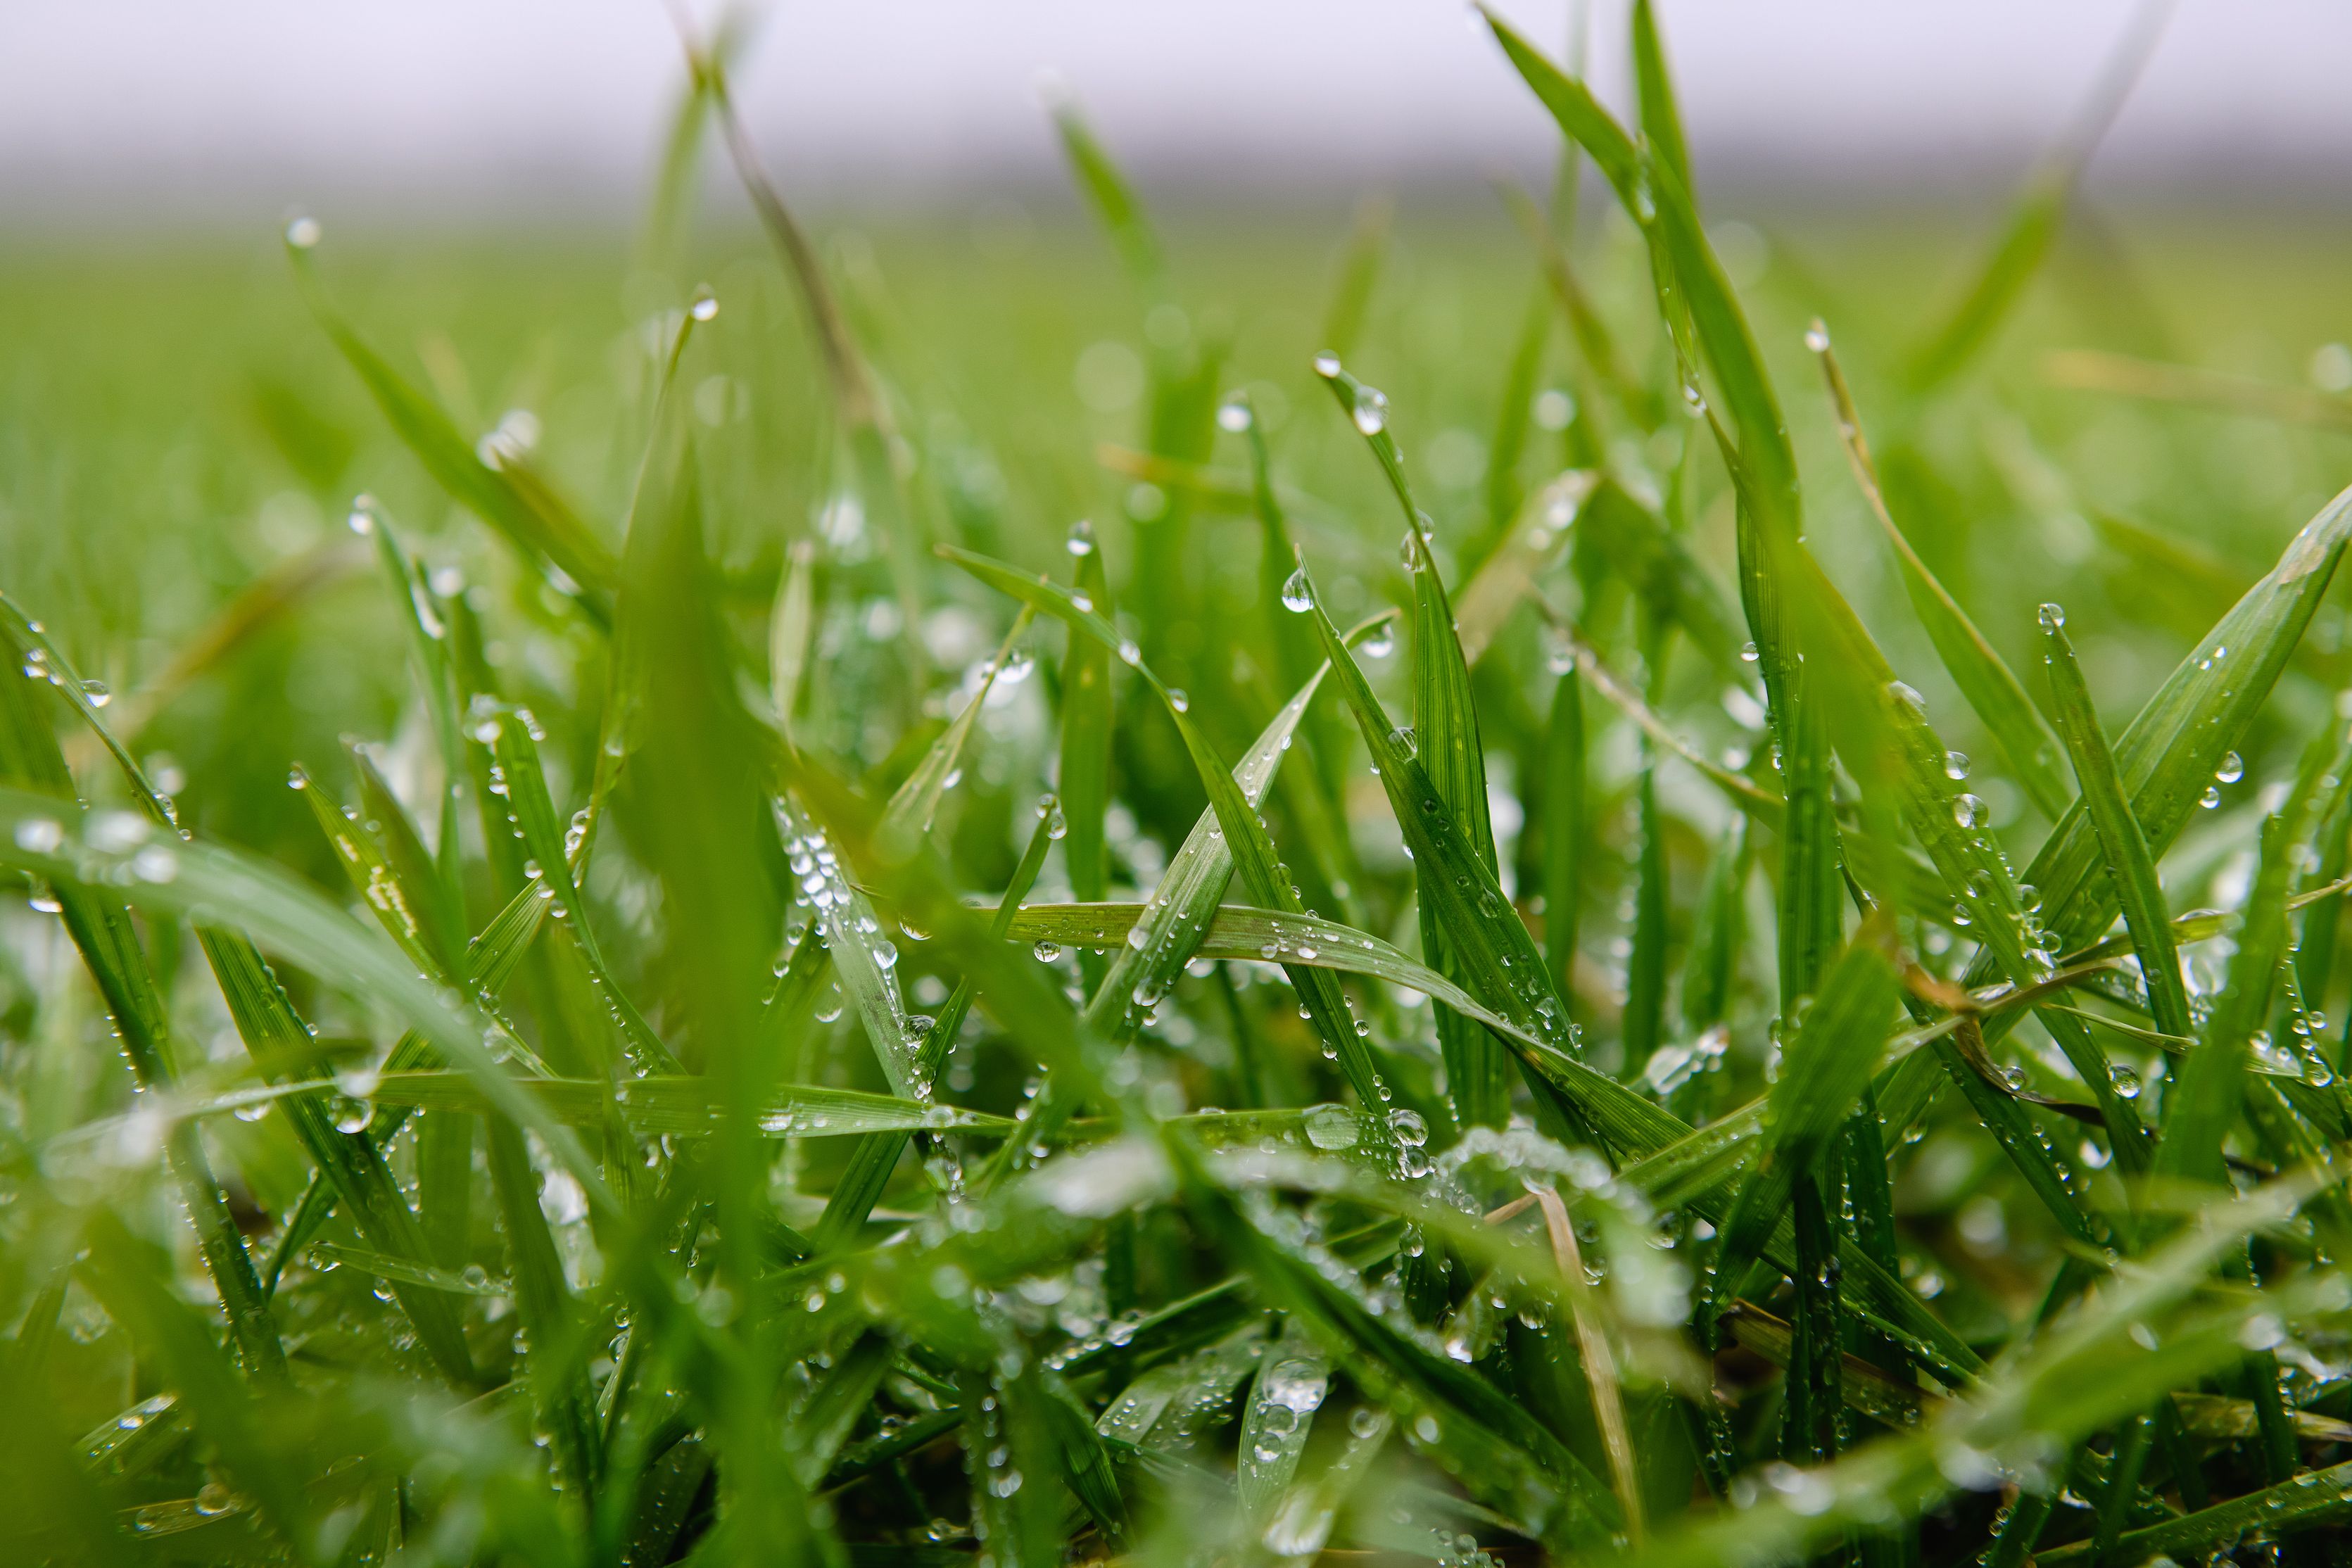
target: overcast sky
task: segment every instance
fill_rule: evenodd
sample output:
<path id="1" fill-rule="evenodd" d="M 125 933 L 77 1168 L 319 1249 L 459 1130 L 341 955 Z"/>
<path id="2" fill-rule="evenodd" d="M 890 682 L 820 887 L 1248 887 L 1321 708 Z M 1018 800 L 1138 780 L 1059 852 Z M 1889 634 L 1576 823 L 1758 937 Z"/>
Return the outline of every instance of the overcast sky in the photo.
<path id="1" fill-rule="evenodd" d="M 0 206 L 27 220 L 205 214 L 230 221 L 300 204 L 327 213 L 627 208 L 640 186 L 680 70 L 675 34 L 659 0 L 7 0 L 0 5 Z M 1459 0 L 846 0 L 768 6 L 737 93 L 773 163 L 803 195 L 897 201 L 1058 177 L 1036 93 L 1041 70 L 1066 79 L 1120 154 L 1154 181 L 1284 189 L 1536 166 L 1549 142 L 1549 125 Z M 2127 0 L 1660 0 L 1704 176 L 1885 187 L 2011 169 L 2063 123 L 2132 12 Z M 2117 184 L 2231 189 L 2285 181 L 2345 188 L 2352 160 L 2352 6 L 2340 0 L 2184 0 L 2099 161 L 2098 178 Z M 1606 85 L 1621 79 L 1622 4 L 1595 0 L 1595 72 Z M 1555 49 L 1565 31 L 1566 0 L 1505 0 L 1503 10 Z"/>

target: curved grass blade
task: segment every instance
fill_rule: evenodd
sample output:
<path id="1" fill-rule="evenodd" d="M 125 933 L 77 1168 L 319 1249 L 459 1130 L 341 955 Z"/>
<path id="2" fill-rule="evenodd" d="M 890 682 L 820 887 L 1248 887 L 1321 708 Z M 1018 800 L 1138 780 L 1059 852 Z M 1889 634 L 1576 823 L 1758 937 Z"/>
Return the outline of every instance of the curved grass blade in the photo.
<path id="1" fill-rule="evenodd" d="M 1236 1489 L 1244 1521 L 1263 1523 L 1287 1492 L 1305 1450 L 1314 1415 L 1324 1401 L 1329 1387 L 1330 1363 L 1309 1343 L 1286 1339 L 1261 1358 L 1242 1421 Z"/>
<path id="2" fill-rule="evenodd" d="M 1011 658 L 1013 647 L 1034 615 L 1024 606 L 1003 641 L 985 667 L 979 688 L 891 797 L 884 815 L 883 830 L 886 835 L 919 836 L 929 830 L 942 797 L 957 772 L 964 750 L 998 678 Z"/>
<path id="3" fill-rule="evenodd" d="M 1541 954 L 1499 888 L 1494 874 L 1451 814 L 1414 752 L 1411 735 L 1390 725 L 1385 712 L 1326 613 L 1303 565 L 1297 581 L 1334 670 L 1376 763 L 1405 842 L 1413 854 L 1423 898 L 1436 906 L 1466 988 L 1521 1029 L 1573 1056 L 1577 1050 L 1575 1033 L 1568 1024 Z"/>
<path id="4" fill-rule="evenodd" d="M 2145 1562 L 2177 1553 L 2191 1556 L 2208 1547 L 2227 1546 L 2257 1531 L 2266 1535 L 2337 1525 L 2352 1514 L 2352 1461 L 2300 1474 L 2294 1479 L 2161 1523 L 2121 1533 L 2113 1543 L 2119 1561 Z M 2099 1561 L 2090 1542 L 2079 1542 L 2037 1552 L 2034 1561 L 2050 1568 L 2069 1568 Z"/>
<path id="5" fill-rule="evenodd" d="M 1536 582 L 1562 552 L 1598 486 L 1598 477 L 1587 470 L 1570 469 L 1542 487 L 1521 508 L 1497 545 L 1479 565 L 1453 604 L 1454 631 L 1466 666 L 1477 665 L 1519 604 L 1536 594 Z M 1286 567 L 1296 558 L 1286 554 Z"/>
<path id="6" fill-rule="evenodd" d="M 1453 609 L 1425 531 L 1429 525 L 1414 502 L 1393 437 L 1388 427 L 1386 397 L 1347 374 L 1335 356 L 1324 356 L 1315 367 L 1376 456 L 1406 519 L 1409 570 L 1413 597 L 1414 705 L 1418 752 L 1435 799 L 1453 818 L 1491 881 L 1498 866 L 1487 800 L 1484 751 L 1465 652 L 1455 632 Z M 1441 1006 L 1436 1024 L 1456 1121 L 1500 1127 L 1508 1115 L 1509 1068 L 1506 1054 L 1468 1019 Z M 1423 949 L 1440 973 L 1455 972 L 1446 927 L 1426 884 L 1447 870 L 1415 863 Z M 1295 589 L 1285 585 L 1285 605 L 1294 602 Z"/>
<path id="7" fill-rule="evenodd" d="M 2080 174 L 2128 96 L 2156 47 L 2172 10 L 2172 0 L 2143 0 L 2090 93 L 2059 142 L 2031 174 L 1994 248 L 1958 305 L 1911 357 L 1905 374 L 1914 394 L 1928 393 L 1955 377 L 1990 341 L 2047 254 Z"/>
<path id="8" fill-rule="evenodd" d="M 1631 420 L 1646 430 L 1662 423 L 1663 411 L 1655 397 L 1626 363 L 1611 331 L 1574 270 L 1566 249 L 1535 201 L 1515 184 L 1505 182 L 1496 185 L 1507 207 L 1534 248 L 1548 289 L 1567 320 L 1579 350 L 1593 379 L 1607 389 Z"/>
<path id="9" fill-rule="evenodd" d="M 1395 201 L 1384 193 L 1366 196 L 1359 203 L 1338 270 L 1338 280 L 1325 315 L 1320 341 L 1323 347 L 1343 356 L 1351 352 L 1360 332 L 1384 263 L 1395 212 Z"/>
<path id="10" fill-rule="evenodd" d="M 619 560 L 591 526 L 505 447 L 486 438 L 479 450 L 460 435 L 445 411 L 367 344 L 331 304 L 306 249 L 289 241 L 288 253 L 311 311 L 369 392 L 394 432 L 436 483 L 458 502 L 501 533 L 533 564 L 556 568 L 583 593 L 578 601 L 600 626 L 609 626 L 608 597 L 619 584 Z"/>
<path id="11" fill-rule="evenodd" d="M 1889 513 L 1853 400 L 1824 325 L 1816 318 L 1806 338 L 1822 362 L 1847 459 L 1873 515 L 1894 551 L 1910 602 L 1956 685 L 2010 760 L 2019 780 L 2044 815 L 2055 821 L 2070 799 L 2058 773 L 2058 749 L 2021 684 L 1918 554 Z"/>

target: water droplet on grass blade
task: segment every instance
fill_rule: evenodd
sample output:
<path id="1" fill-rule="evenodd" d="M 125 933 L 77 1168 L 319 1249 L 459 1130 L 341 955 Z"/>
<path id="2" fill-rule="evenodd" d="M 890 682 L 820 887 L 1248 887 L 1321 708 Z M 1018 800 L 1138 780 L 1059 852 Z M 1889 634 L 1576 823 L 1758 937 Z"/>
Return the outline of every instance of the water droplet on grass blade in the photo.
<path id="1" fill-rule="evenodd" d="M 1293 613 L 1306 613 L 1314 607 L 1314 596 L 1307 572 L 1302 564 L 1285 581 L 1281 596 L 1285 608 Z"/>

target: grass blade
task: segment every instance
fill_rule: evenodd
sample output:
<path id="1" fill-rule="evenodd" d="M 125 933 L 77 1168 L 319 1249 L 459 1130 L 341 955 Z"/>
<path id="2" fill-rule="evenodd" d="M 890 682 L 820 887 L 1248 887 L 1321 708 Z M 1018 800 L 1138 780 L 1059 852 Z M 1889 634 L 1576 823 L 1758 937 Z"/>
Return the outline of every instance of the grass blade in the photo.
<path id="1" fill-rule="evenodd" d="M 318 279 L 307 249 L 289 241 L 289 255 L 313 314 L 370 393 L 387 422 L 432 479 L 455 500 L 503 535 L 535 566 L 554 568 L 586 595 L 578 601 L 601 625 L 610 617 L 601 605 L 618 584 L 619 561 L 590 525 L 529 470 L 519 452 L 486 438 L 479 451 L 458 433 L 446 413 L 366 343 L 335 310 Z"/>
<path id="2" fill-rule="evenodd" d="M 1406 519 L 1409 570 L 1413 597 L 1414 707 L 1417 749 L 1435 799 L 1454 821 L 1492 881 L 1497 868 L 1489 813 L 1484 752 L 1466 659 L 1455 633 L 1453 608 L 1430 546 L 1425 522 L 1406 483 L 1398 447 L 1387 426 L 1387 398 L 1346 373 L 1334 356 L 1325 356 L 1315 366 L 1379 460 Z M 1469 1020 L 1442 1006 L 1435 1016 L 1456 1119 L 1463 1123 L 1501 1126 L 1508 1115 L 1509 1067 L 1506 1054 Z M 1422 887 L 1419 911 L 1423 950 L 1440 973 L 1455 971 L 1445 926 L 1425 884 L 1431 877 L 1447 873 L 1415 864 Z M 1296 592 L 1286 584 L 1283 597 L 1287 605 Z"/>
<path id="3" fill-rule="evenodd" d="M 1954 310 L 1912 355 L 1905 374 L 1915 395 L 1932 391 L 1956 376 L 1993 336 L 2048 252 L 2080 174 L 2126 99 L 2160 37 L 2172 9 L 2171 0 L 2144 0 L 2063 137 L 2029 178 L 1993 250 Z"/>
<path id="4" fill-rule="evenodd" d="M 2000 744 L 2018 778 L 2039 808 L 2054 822 L 2064 810 L 2069 798 L 2059 774 L 2057 747 L 2019 680 L 1928 567 L 1890 515 L 1853 401 L 1825 328 L 1817 319 L 1807 334 L 1825 374 L 1847 459 L 1873 514 L 1895 552 L 1907 595 L 1948 671 L 1981 721 Z"/>

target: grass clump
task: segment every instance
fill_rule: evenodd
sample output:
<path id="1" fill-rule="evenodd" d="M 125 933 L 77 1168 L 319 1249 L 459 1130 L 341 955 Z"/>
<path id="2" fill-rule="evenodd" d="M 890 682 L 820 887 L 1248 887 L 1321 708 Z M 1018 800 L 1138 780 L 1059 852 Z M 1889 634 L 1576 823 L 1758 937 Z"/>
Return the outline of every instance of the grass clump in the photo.
<path id="1" fill-rule="evenodd" d="M 299 296 L 404 457 L 338 425 L 331 401 L 258 379 L 252 405 L 285 467 L 322 497 L 381 471 L 345 539 L 310 542 L 159 654 L 122 654 L 123 605 L 72 627 L 33 573 L 1 606 L 0 857 L 14 882 L 1 1160 L 0 1528 L 11 1561 L 536 1563 L 1437 1561 L 2129 1563 L 2232 1550 L 2326 1562 L 2351 1501 L 2343 1058 L 2336 932 L 2352 816 L 2333 584 L 2352 517 L 2341 497 L 2246 568 L 2084 494 L 2110 485 L 2036 446 L 2037 392 L 1989 369 L 2089 148 L 2080 132 L 2043 172 L 1954 313 L 1839 362 L 1815 287 L 1741 291 L 1700 216 L 1662 39 L 1637 5 L 1633 125 L 1499 20 L 1499 47 L 1568 138 L 1555 210 L 1517 199 L 1532 301 L 1479 415 L 1415 448 L 1416 414 L 1327 353 L 1249 375 L 1245 330 L 1183 303 L 1169 247 L 1074 105 L 1055 118 L 1140 303 L 1143 352 L 1106 341 L 1078 357 L 1082 397 L 1142 407 L 1140 437 L 1093 452 L 957 389 L 860 253 L 832 268 L 758 167 L 727 97 L 724 45 L 698 55 L 646 240 L 645 278 L 673 268 L 709 124 L 753 196 L 793 300 L 673 291 L 592 400 L 610 450 L 520 414 L 488 421 L 439 339 L 408 369 L 341 300 L 307 221 L 288 231 Z M 2062 383 L 2332 426 L 2341 400 L 2097 350 L 2053 367 Z M 1387 210 L 1369 205 L 1347 247 L 1329 331 L 1376 363 Z M 2114 405 L 2092 453 L 2189 428 L 2179 410 Z M 762 422 L 793 343 L 813 401 Z M 1572 232 L 1584 160 L 1615 215 Z M 2205 498 L 2271 541 L 2276 507 Z M 1063 490 L 1115 500 L 1064 531 Z"/>

